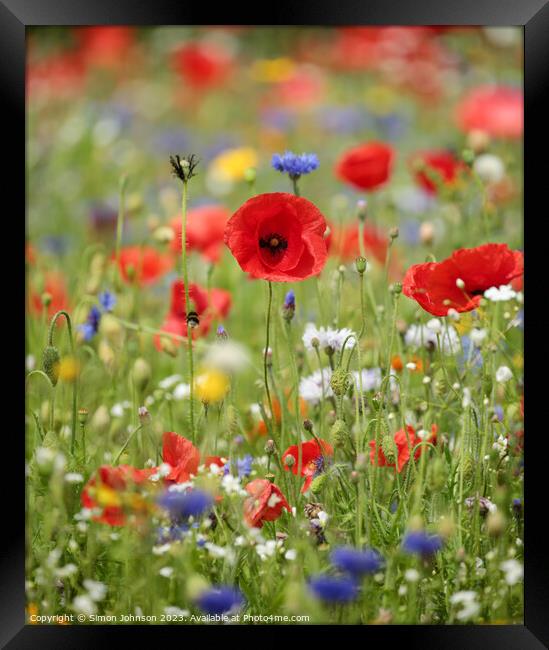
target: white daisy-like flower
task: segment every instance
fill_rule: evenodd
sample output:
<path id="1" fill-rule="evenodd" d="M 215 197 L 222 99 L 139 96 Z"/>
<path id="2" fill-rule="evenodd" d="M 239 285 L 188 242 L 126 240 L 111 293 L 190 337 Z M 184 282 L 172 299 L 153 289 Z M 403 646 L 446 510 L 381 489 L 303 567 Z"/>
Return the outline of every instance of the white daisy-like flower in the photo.
<path id="1" fill-rule="evenodd" d="M 101 582 L 89 579 L 85 579 L 83 584 L 88 593 L 89 597 L 95 602 L 101 601 L 105 598 L 107 591 L 107 586 Z"/>
<path id="2" fill-rule="evenodd" d="M 246 491 L 242 489 L 239 478 L 229 473 L 223 476 L 221 483 L 223 490 L 228 494 L 233 494 L 247 495 Z"/>
<path id="3" fill-rule="evenodd" d="M 486 329 L 482 328 L 473 328 L 470 333 L 470 338 L 473 344 L 477 347 L 481 346 L 488 333 Z"/>
<path id="4" fill-rule="evenodd" d="M 73 610 L 79 614 L 82 614 L 86 616 L 90 616 L 97 612 L 97 607 L 92 599 L 89 595 L 85 594 L 74 597 L 72 604 Z"/>
<path id="5" fill-rule="evenodd" d="M 413 324 L 407 330 L 405 336 L 405 341 L 406 345 L 416 349 L 423 346 L 427 348 L 432 347 L 437 348 L 438 344 L 437 334 L 431 327 L 436 327 L 433 322 L 437 319 L 432 319 L 427 326 Z M 460 341 L 458 333 L 452 325 L 447 327 L 438 336 L 443 354 L 457 354 L 460 349 Z"/>
<path id="6" fill-rule="evenodd" d="M 500 285 L 499 288 L 494 286 L 490 288 L 484 292 L 484 297 L 489 300 L 493 302 L 508 301 L 516 297 L 516 292 L 512 289 L 511 285 Z"/>
<path id="7" fill-rule="evenodd" d="M 76 483 L 80 483 L 84 481 L 84 478 L 82 474 L 75 472 L 70 472 L 65 475 L 65 481 L 72 484 Z"/>
<path id="8" fill-rule="evenodd" d="M 55 570 L 55 575 L 60 578 L 64 578 L 73 575 L 78 572 L 78 567 L 74 564 L 70 563 L 66 565 Z"/>
<path id="9" fill-rule="evenodd" d="M 242 370 L 248 366 L 250 362 L 250 355 L 247 349 L 239 343 L 229 340 L 224 340 L 211 344 L 208 348 L 203 359 L 204 365 L 209 368 L 215 368 L 227 374 L 233 374 Z"/>
<path id="10" fill-rule="evenodd" d="M 356 371 L 351 372 L 357 392 L 359 391 L 362 383 L 362 389 L 364 393 L 371 390 L 377 390 L 381 387 L 382 375 L 381 369 L 377 367 L 378 368 L 362 369 L 360 372 Z"/>
<path id="11" fill-rule="evenodd" d="M 513 558 L 505 561 L 500 564 L 500 568 L 505 574 L 505 580 L 508 585 L 512 586 L 516 584 L 522 580 L 524 571 L 523 570 L 523 565 L 517 560 Z"/>
<path id="12" fill-rule="evenodd" d="M 411 568 L 406 570 L 404 576 L 406 581 L 411 582 L 416 582 L 419 580 L 420 576 L 419 572 L 415 569 Z"/>
<path id="13" fill-rule="evenodd" d="M 191 611 L 182 609 L 176 606 L 168 606 L 163 609 L 165 615 L 169 617 L 188 617 Z"/>
<path id="14" fill-rule="evenodd" d="M 290 561 L 294 561 L 297 557 L 297 551 L 294 549 L 290 549 L 288 550 L 287 550 L 284 557 L 288 560 Z"/>
<path id="15" fill-rule="evenodd" d="M 190 385 L 185 383 L 178 383 L 173 390 L 173 398 L 176 400 L 182 400 L 188 398 L 190 395 Z"/>
<path id="16" fill-rule="evenodd" d="M 473 165 L 473 169 L 478 176 L 486 183 L 496 183 L 502 180 L 505 174 L 505 166 L 501 158 L 493 154 L 486 153 L 478 156 L 475 160 Z"/>
<path id="17" fill-rule="evenodd" d="M 348 328 L 339 329 L 327 328 L 323 327 L 318 328 L 312 323 L 307 323 L 302 339 L 306 349 L 310 351 L 314 350 L 313 341 L 318 341 L 318 346 L 321 350 L 328 347 L 336 351 L 340 351 L 346 339 L 346 349 L 351 349 L 356 344 L 356 336 L 352 330 Z"/>
<path id="18" fill-rule="evenodd" d="M 480 612 L 480 605 L 477 599 L 478 597 L 476 592 L 472 591 L 458 591 L 449 598 L 452 605 L 461 605 L 460 611 L 456 615 L 457 620 L 467 620 L 475 617 Z"/>
<path id="19" fill-rule="evenodd" d="M 175 374 L 170 376 L 169 376 L 159 382 L 159 387 L 165 390 L 170 388 L 179 382 L 181 382 L 183 378 L 180 374 Z"/>
<path id="20" fill-rule="evenodd" d="M 500 383 L 504 383 L 513 378 L 513 374 L 509 367 L 505 366 L 500 366 L 496 371 L 496 381 Z"/>
<path id="21" fill-rule="evenodd" d="M 318 404 L 322 399 L 323 393 L 323 389 L 322 385 L 324 384 L 324 396 L 328 398 L 334 395 L 330 385 L 330 381 L 332 373 L 331 368 L 323 368 L 322 371 L 318 370 L 308 376 L 301 378 L 299 386 L 299 395 L 306 401 L 312 404 Z"/>

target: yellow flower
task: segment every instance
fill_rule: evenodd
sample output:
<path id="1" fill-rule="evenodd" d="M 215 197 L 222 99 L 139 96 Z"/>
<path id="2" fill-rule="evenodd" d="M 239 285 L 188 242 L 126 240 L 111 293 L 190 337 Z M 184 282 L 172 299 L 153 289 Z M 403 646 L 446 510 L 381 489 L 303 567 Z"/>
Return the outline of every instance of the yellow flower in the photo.
<path id="1" fill-rule="evenodd" d="M 78 375 L 79 367 L 78 360 L 71 356 L 65 356 L 60 360 L 58 369 L 58 373 L 59 379 L 67 382 L 71 382 L 75 381 Z"/>
<path id="2" fill-rule="evenodd" d="M 452 323 L 455 328 L 460 336 L 465 334 L 475 327 L 479 327 L 484 314 L 483 310 L 479 307 L 476 308 L 477 317 L 473 317 L 472 312 L 461 313 L 458 321 L 453 323 Z"/>
<path id="3" fill-rule="evenodd" d="M 283 57 L 272 59 L 262 59 L 255 61 L 252 65 L 250 72 L 252 78 L 256 81 L 268 83 L 277 83 L 285 81 L 291 77 L 295 69 L 295 65 L 291 59 Z"/>
<path id="4" fill-rule="evenodd" d="M 218 155 L 211 163 L 210 171 L 215 178 L 225 181 L 237 181 L 244 180 L 246 170 L 252 167 L 256 167 L 258 163 L 258 156 L 254 149 L 247 147 L 241 147 L 227 150 Z"/>
<path id="5" fill-rule="evenodd" d="M 224 399 L 230 387 L 229 377 L 224 373 L 217 370 L 207 370 L 197 376 L 194 383 L 195 390 L 197 395 L 205 403 L 218 402 Z"/>
<path id="6" fill-rule="evenodd" d="M 95 497 L 98 504 L 104 507 L 115 506 L 121 506 L 121 500 L 116 491 L 109 487 L 105 485 L 99 485 L 95 491 Z"/>

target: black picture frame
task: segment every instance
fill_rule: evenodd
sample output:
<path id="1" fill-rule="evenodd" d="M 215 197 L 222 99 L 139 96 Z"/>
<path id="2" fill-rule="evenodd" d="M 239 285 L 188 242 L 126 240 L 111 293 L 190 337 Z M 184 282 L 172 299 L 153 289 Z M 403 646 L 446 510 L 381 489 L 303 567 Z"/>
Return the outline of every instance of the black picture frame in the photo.
<path id="1" fill-rule="evenodd" d="M 546 243 L 548 157 L 549 73 L 549 0 L 393 0 L 384 3 L 318 0 L 314 3 L 275 4 L 251 7 L 244 17 L 234 5 L 201 7 L 171 0 L 140 1 L 118 0 L 0 0 L 0 79 L 4 132 L 14 140 L 11 148 L 3 150 L 2 162 L 4 187 L 9 189 L 20 216 L 25 198 L 24 159 L 25 117 L 25 28 L 38 25 L 93 25 L 97 24 L 152 25 L 190 24 L 303 25 L 391 24 L 398 25 L 457 25 L 524 26 L 525 69 L 524 208 L 525 221 L 524 238 L 526 256 L 525 291 L 532 287 L 533 303 L 538 301 L 535 291 L 547 295 L 535 273 L 536 257 L 534 246 Z M 525 339 L 525 368 L 529 423 L 525 452 L 525 625 L 455 626 L 372 626 L 359 630 L 363 643 L 404 641 L 408 647 L 462 649 L 535 650 L 549 647 L 549 555 L 543 529 L 547 509 L 544 482 L 544 456 L 545 438 L 543 406 L 547 382 L 533 378 L 539 349 L 546 350 L 546 316 L 535 303 L 527 320 L 528 335 Z M 3 484 L 15 506 L 0 537 L 0 645 L 6 648 L 96 648 L 103 644 L 127 643 L 136 630 L 127 626 L 25 626 L 24 589 L 24 436 L 10 434 L 10 462 L 3 464 Z M 149 626 L 136 626 L 142 643 L 164 643 L 168 634 L 184 644 L 189 637 L 189 628 Z M 212 626 L 196 630 L 203 640 L 216 635 L 225 642 L 238 633 L 247 634 L 249 630 L 242 627 Z M 292 639 L 285 627 L 270 627 L 267 635 L 258 627 L 259 642 Z M 12 407 L 14 422 L 13 431 L 20 431 L 22 412 Z M 15 367 L 21 367 L 22 346 L 16 348 Z M 15 301 L 21 314 L 24 291 L 19 290 Z M 315 630 L 305 626 L 302 630 L 314 642 Z M 22 243 L 25 229 L 22 223 L 16 227 Z"/>

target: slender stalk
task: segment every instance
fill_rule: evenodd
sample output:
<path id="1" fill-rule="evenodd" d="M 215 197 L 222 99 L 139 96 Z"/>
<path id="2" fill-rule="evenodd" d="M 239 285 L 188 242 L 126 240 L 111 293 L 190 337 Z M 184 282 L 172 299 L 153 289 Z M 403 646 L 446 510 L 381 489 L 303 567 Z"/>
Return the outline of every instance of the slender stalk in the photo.
<path id="1" fill-rule="evenodd" d="M 270 322 L 272 306 L 272 285 L 271 281 L 268 281 L 268 302 L 266 320 L 266 342 L 264 352 L 264 380 L 266 393 L 270 412 L 269 418 L 272 422 L 273 416 L 273 409 L 268 379 L 268 357 L 270 338 Z"/>
<path id="2" fill-rule="evenodd" d="M 188 277 L 188 268 L 186 238 L 187 224 L 187 181 L 184 181 L 182 195 L 182 268 L 184 284 L 186 312 L 188 317 L 190 309 L 190 297 Z M 194 367 L 192 337 L 192 329 L 187 319 L 187 332 L 188 344 L 187 348 L 189 372 L 190 397 L 189 410 L 189 416 L 192 442 L 195 443 L 194 403 Z"/>
<path id="3" fill-rule="evenodd" d="M 116 258 L 117 271 L 119 279 L 121 280 L 120 251 L 125 215 L 125 192 L 127 184 L 127 176 L 123 175 L 120 180 L 119 193 L 119 209 L 117 219 L 116 242 L 116 250 L 115 254 Z"/>

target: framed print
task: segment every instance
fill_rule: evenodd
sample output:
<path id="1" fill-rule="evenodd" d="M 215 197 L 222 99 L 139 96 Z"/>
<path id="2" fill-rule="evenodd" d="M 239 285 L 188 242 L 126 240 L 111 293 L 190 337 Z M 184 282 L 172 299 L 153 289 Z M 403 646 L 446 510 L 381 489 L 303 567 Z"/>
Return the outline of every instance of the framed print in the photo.
<path id="1" fill-rule="evenodd" d="M 19 185 L 24 208 L 25 393 L 14 430 L 26 433 L 6 442 L 11 490 L 22 498 L 4 541 L 0 637 L 5 647 L 89 647 L 136 632 L 152 640 L 198 628 L 198 633 L 231 635 L 267 625 L 278 638 L 295 628 L 360 626 L 368 641 L 401 638 L 415 647 L 532 649 L 548 647 L 548 564 L 542 529 L 544 512 L 544 379 L 525 380 L 529 366 L 544 371 L 544 314 L 533 318 L 525 345 L 525 295 L 542 307 L 543 269 L 535 269 L 533 243 L 543 246 L 546 175 L 549 5 L 545 1 L 429 4 L 396 2 L 387 7 L 323 7 L 249 18 L 182 11 L 168 1 L 139 6 L 2 0 L 1 69 L 9 134 L 15 137 L 6 172 L 10 197 Z M 532 424 L 526 435 L 525 400 Z"/>

